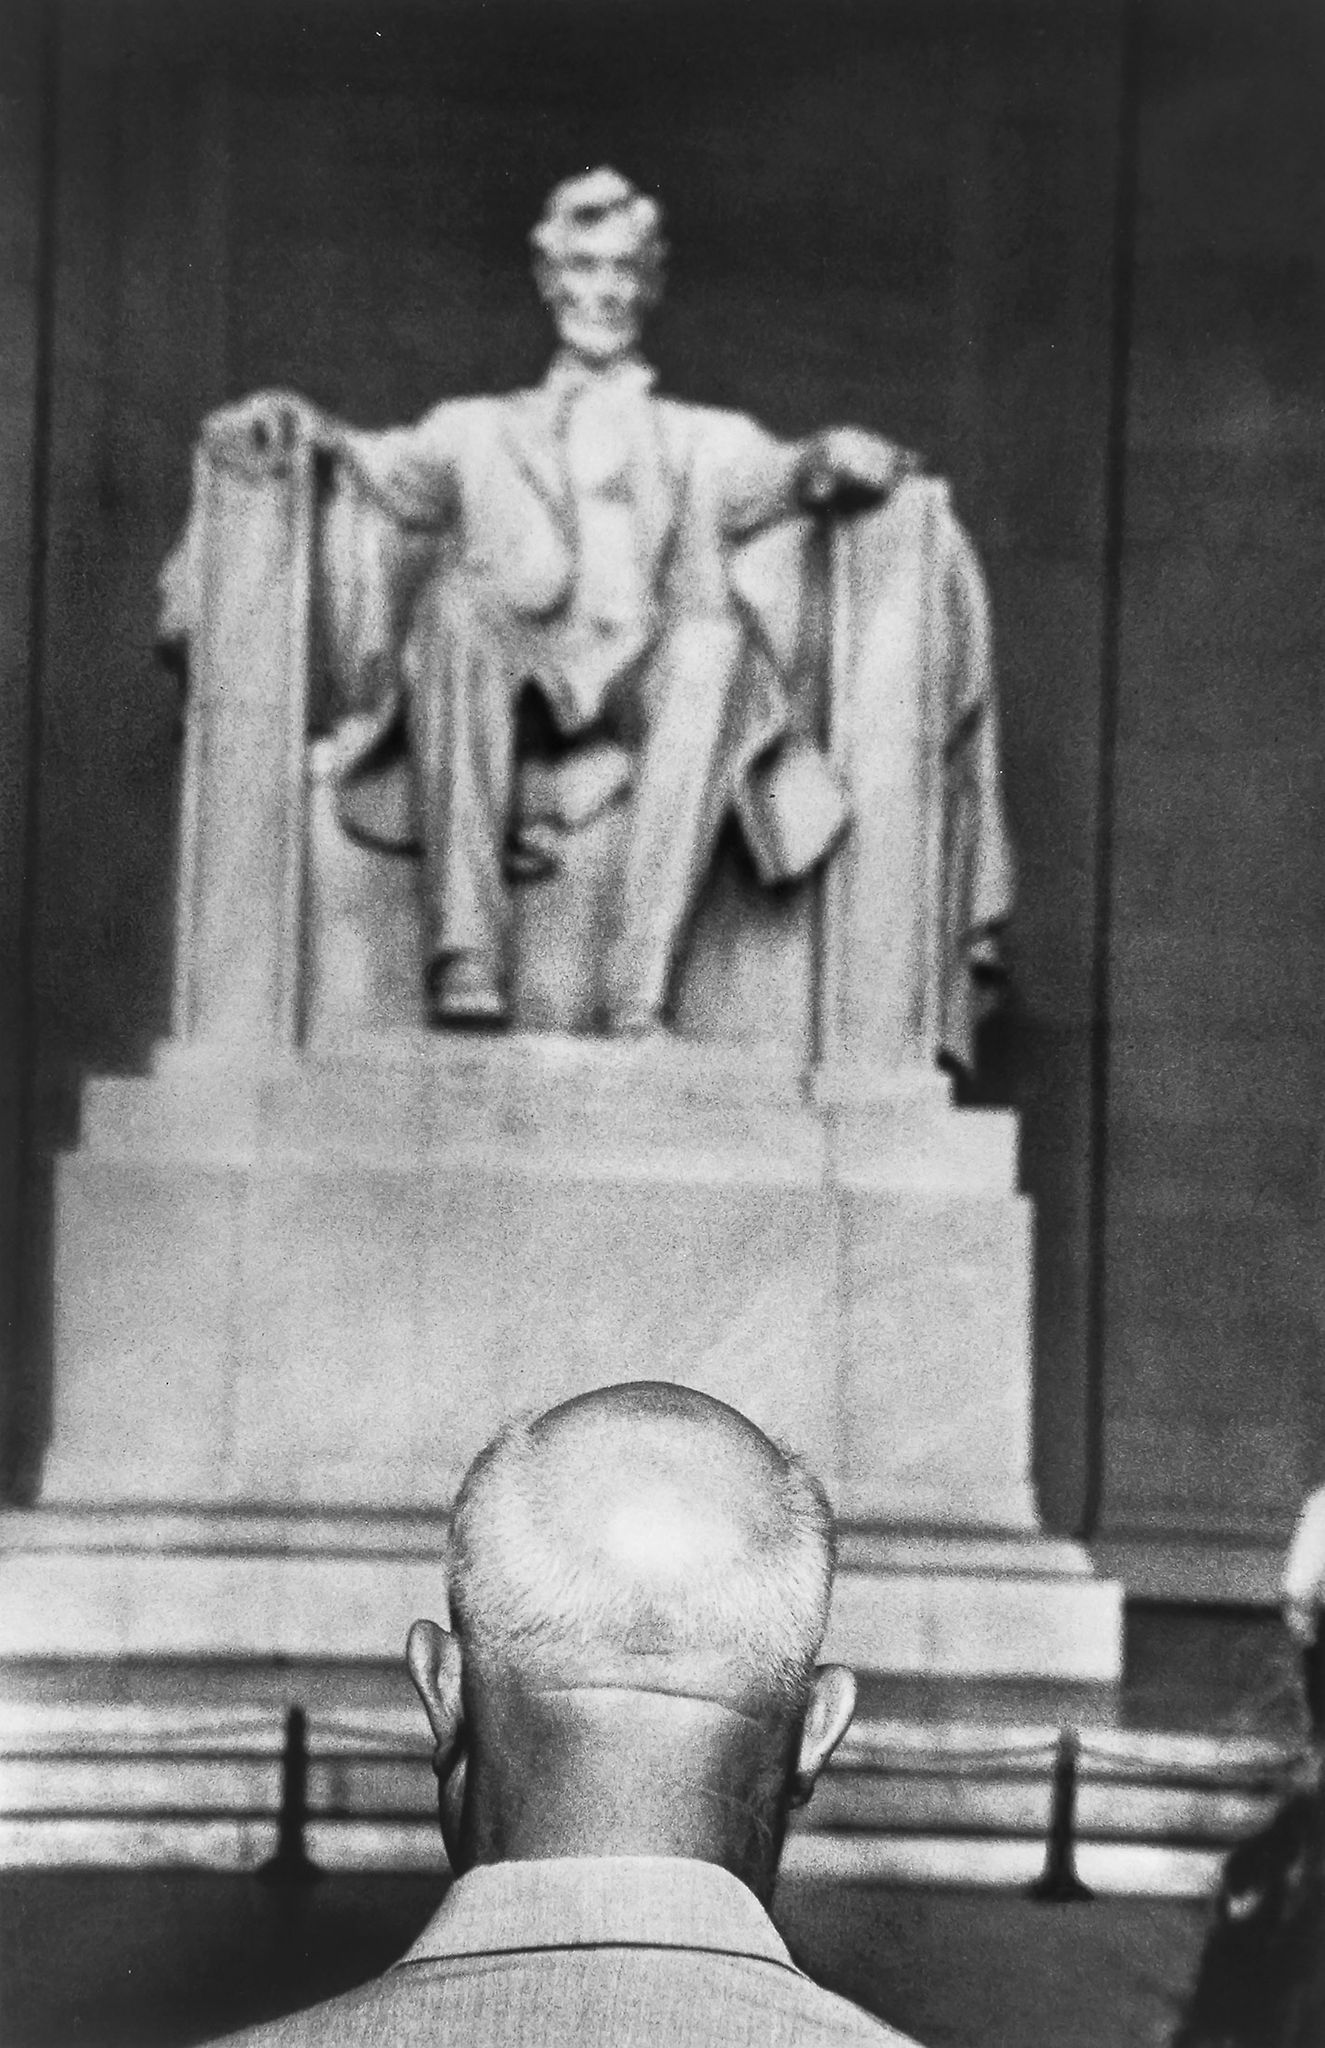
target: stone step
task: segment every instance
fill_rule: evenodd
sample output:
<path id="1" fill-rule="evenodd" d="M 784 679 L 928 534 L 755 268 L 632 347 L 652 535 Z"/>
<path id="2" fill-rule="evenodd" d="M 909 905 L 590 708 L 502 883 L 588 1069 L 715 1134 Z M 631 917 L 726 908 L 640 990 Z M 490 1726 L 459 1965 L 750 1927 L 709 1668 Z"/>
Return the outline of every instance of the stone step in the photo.
<path id="1" fill-rule="evenodd" d="M 399 1652 L 411 1619 L 434 1611 L 442 1597 L 445 1521 L 424 1517 L 144 1514 L 39 1510 L 0 1517 L 0 1597 L 8 1655 L 34 1658 L 102 1657 L 388 1659 Z M 1083 1552 L 1066 1543 L 847 1531 L 823 1655 L 862 1670 L 937 1676 L 959 1674 L 1109 1682 L 1121 1669 L 1122 1606 L 1117 1583 L 1095 1578 Z"/>
<path id="2" fill-rule="evenodd" d="M 153 1078 L 91 1085 L 86 1142 L 58 1161 L 54 1226 L 53 1418 L 43 1480 L 46 1500 L 70 1504 L 239 1503 L 388 1508 L 445 1504 L 473 1455 L 504 1418 L 618 1380 L 661 1377 L 697 1386 L 799 1448 L 846 1517 L 1030 1531 L 1031 1207 L 1012 1190 L 1011 1119 L 951 1110 L 940 1087 L 901 1090 L 894 1105 L 908 1143 L 845 1157 L 851 1118 L 888 1119 L 884 1108 L 661 1096 L 615 1084 L 603 1102 L 571 1089 L 531 1111 L 494 1088 L 458 1099 L 468 1124 L 437 1137 L 434 1061 L 372 1067 L 373 1085 L 317 1061 L 246 1067 L 178 1058 Z"/>
<path id="3" fill-rule="evenodd" d="M 84 1085 L 81 1148 L 94 1157 L 138 1159 L 365 1161 L 406 1171 L 421 1165 L 491 1172 L 557 1172 L 599 1180 L 625 1173 L 731 1178 L 1007 1194 L 1016 1184 L 1016 1118 L 1007 1112 L 954 1110 L 940 1076 L 865 1088 L 851 1101 L 810 1092 L 795 1068 L 737 1048 L 698 1048 L 667 1040 L 634 1045 L 527 1036 L 472 1045 L 421 1032 L 267 1060 L 164 1048 L 149 1078 L 93 1077 Z"/>

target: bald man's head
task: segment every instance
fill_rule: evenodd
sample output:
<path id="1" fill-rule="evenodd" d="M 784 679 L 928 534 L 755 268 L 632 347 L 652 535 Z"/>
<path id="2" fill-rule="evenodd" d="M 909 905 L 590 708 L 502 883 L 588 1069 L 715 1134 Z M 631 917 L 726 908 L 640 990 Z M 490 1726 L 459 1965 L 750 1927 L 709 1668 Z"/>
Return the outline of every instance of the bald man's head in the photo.
<path id="1" fill-rule="evenodd" d="M 701 1394 L 668 1383 L 642 1382 L 582 1395 L 532 1422 L 508 1426 L 475 1461 L 459 1493 L 452 1524 L 451 1615 L 468 1657 L 487 1678 L 558 1687 L 620 1686 L 755 1706 L 800 1706 L 826 1624 L 833 1565 L 830 1513 L 823 1492 L 802 1466 L 735 1411 Z"/>

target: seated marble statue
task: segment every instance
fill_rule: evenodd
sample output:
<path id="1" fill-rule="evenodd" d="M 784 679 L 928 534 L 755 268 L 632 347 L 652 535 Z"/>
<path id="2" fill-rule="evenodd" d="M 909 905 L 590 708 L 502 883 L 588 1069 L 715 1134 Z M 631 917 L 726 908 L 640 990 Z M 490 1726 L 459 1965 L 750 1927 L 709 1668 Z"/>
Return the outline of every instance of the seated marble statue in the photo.
<path id="1" fill-rule="evenodd" d="M 508 1019 L 509 884 L 556 857 L 554 837 L 516 815 L 516 749 L 562 763 L 558 805 L 578 818 L 630 794 L 613 932 L 604 936 L 603 1029 L 631 1035 L 661 1028 L 680 945 L 724 818 L 735 811 L 761 881 L 774 885 L 804 875 L 829 854 L 849 822 L 845 797 L 809 734 L 797 728 L 775 661 L 761 648 L 729 575 L 734 548 L 763 529 L 806 508 L 883 499 L 912 465 L 910 455 L 871 433 L 840 429 L 788 444 L 740 414 L 660 398 L 639 347 L 643 317 L 660 295 L 665 250 L 658 205 L 604 168 L 556 188 L 533 235 L 536 280 L 560 344 L 540 387 L 439 404 L 414 426 L 377 433 L 352 431 L 282 393 L 260 395 L 212 419 L 212 445 L 273 447 L 301 429 L 336 463 L 341 491 L 366 496 L 404 532 L 446 536 L 445 573 L 427 576 L 399 660 L 381 659 L 366 692 L 373 719 L 366 739 L 341 776 L 341 821 L 364 842 L 418 850 L 424 863 L 425 1001 L 437 1025 L 499 1025 Z"/>
<path id="2" fill-rule="evenodd" d="M 185 657 L 203 798 L 185 805 L 184 875 L 202 892 L 189 943 L 210 945 L 207 988 L 247 951 L 235 878 L 261 866 L 260 823 L 302 816 L 303 772 L 291 758 L 260 805 L 244 762 L 294 734 L 324 735 L 311 818 L 313 876 L 370 874 L 385 925 L 357 910 L 351 942 L 319 957 L 363 958 L 365 946 L 423 981 L 424 1018 L 437 1027 L 523 1027 L 635 1036 L 693 1026 L 692 990 L 710 1003 L 726 960 L 729 1031 L 758 1037 L 782 995 L 766 977 L 760 1006 L 747 1001 L 760 932 L 789 931 L 796 884 L 827 865 L 820 941 L 808 933 L 792 973 L 809 980 L 822 1056 L 884 1069 L 943 1058 L 965 1066 L 1012 895 L 984 581 L 943 485 L 888 439 L 847 427 L 784 442 L 744 415 L 660 397 L 639 348 L 644 317 L 660 296 L 665 252 L 659 207 L 616 173 L 603 168 L 557 187 L 533 233 L 534 275 L 560 344 L 539 387 L 440 403 L 413 426 L 362 432 L 288 391 L 265 391 L 212 413 L 197 446 L 191 517 L 162 574 L 162 637 Z M 379 1021 L 404 1020 L 395 994 L 373 1009 Z M 206 858 L 189 849 L 206 818 Z"/>

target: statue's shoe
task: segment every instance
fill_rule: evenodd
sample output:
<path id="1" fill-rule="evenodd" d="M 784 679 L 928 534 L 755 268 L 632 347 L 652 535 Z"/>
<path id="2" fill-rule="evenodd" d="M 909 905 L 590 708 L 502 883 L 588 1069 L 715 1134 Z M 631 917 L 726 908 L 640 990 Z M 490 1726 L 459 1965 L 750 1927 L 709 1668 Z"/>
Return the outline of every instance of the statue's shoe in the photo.
<path id="1" fill-rule="evenodd" d="M 425 1004 L 428 1021 L 436 1028 L 467 1029 L 500 1029 L 509 1022 L 507 1005 L 493 975 L 477 960 L 461 955 L 433 963 L 425 983 Z"/>
<path id="2" fill-rule="evenodd" d="M 662 1018 L 657 1010 L 643 1003 L 625 1003 L 611 1010 L 605 1020 L 606 1034 L 615 1038 L 640 1040 L 670 1035 Z"/>

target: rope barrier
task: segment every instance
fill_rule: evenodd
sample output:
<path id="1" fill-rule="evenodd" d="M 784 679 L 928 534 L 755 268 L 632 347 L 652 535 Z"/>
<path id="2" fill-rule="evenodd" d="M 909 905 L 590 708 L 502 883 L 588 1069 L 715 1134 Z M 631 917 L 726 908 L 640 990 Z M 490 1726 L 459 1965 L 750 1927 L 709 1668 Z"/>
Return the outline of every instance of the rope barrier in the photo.
<path id="1" fill-rule="evenodd" d="M 1080 1767 L 1103 1765 L 1121 1772 L 1133 1767 L 1145 1781 L 1212 1786 L 1278 1785 L 1316 1767 L 1315 1753 L 1308 1744 L 1285 1748 L 1267 1740 L 1257 1742 L 1254 1755 L 1225 1759 L 1182 1756 L 1152 1760 L 1154 1747 L 1166 1734 L 1147 1731 L 1106 1741 L 1080 1730 L 1060 1729 L 1052 1736 L 996 1744 L 956 1745 L 946 1738 L 939 1744 L 880 1745 L 866 1741 L 844 1743 L 838 1766 L 845 1771 L 894 1775 L 975 1777 L 1005 1767 L 1030 1776 L 1038 1766 L 1049 1771 L 1059 1757 L 1064 1733 L 1073 1734 Z M 374 1761 L 422 1762 L 429 1753 L 425 1734 L 385 1733 L 380 1722 L 349 1722 L 334 1717 L 322 1724 L 322 1740 L 314 1740 L 314 1754 L 328 1759 L 359 1743 Z M 1181 1744 L 1196 1738 L 1174 1730 L 1170 1739 Z"/>
<path id="2" fill-rule="evenodd" d="M 955 1748 L 945 1746 L 926 1750 L 899 1747 L 890 1749 L 870 1747 L 850 1750 L 843 1760 L 844 1767 L 853 1770 L 877 1770 L 899 1774 L 928 1775 L 976 1775 L 997 1767 L 1020 1766 L 1027 1770 L 1036 1765 L 1047 1768 L 1056 1754 L 1057 1738 L 1025 1744 Z"/>
<path id="3" fill-rule="evenodd" d="M 1042 1904 L 1084 1904 L 1095 1896 L 1077 1871 L 1077 1801 L 1083 1766 L 1107 1765 L 1119 1781 L 1122 1770 L 1138 1766 L 1137 1779 L 1158 1789 L 1240 1790 L 1280 1794 L 1307 1775 L 1318 1777 L 1320 1757 L 1308 1744 L 1276 1753 L 1269 1743 L 1255 1759 L 1192 1761 L 1161 1776 L 1143 1768 L 1156 1737 L 1139 1733 L 1131 1743 L 1122 1735 L 1109 1742 L 1064 1725 L 1053 1738 L 956 1748 L 949 1744 L 923 1752 L 913 1748 L 862 1746 L 847 1762 L 847 1769 L 896 1776 L 987 1780 L 1002 1770 L 1025 1780 L 1047 1771 L 1049 1798 L 1044 1867 L 1025 1895 Z M 281 1789 L 276 1852 L 256 1873 L 264 1883 L 295 1885 L 314 1883 L 322 1874 L 307 1851 L 309 1751 L 309 1720 L 301 1705 L 289 1708 L 281 1757 Z M 372 1746 L 373 1761 L 423 1762 L 427 1750 L 422 1740 L 406 1749 L 383 1750 L 381 1724 L 331 1719 L 330 1729 L 340 1745 L 357 1742 Z M 322 1748 L 321 1760 L 337 1754 Z"/>

